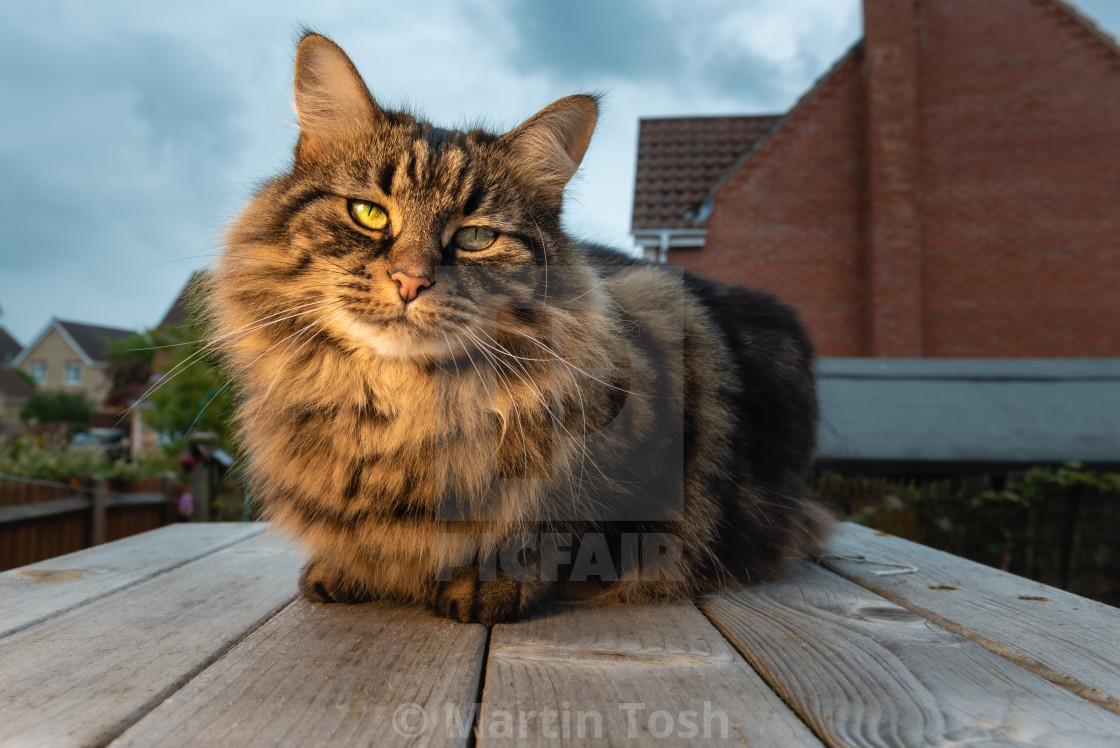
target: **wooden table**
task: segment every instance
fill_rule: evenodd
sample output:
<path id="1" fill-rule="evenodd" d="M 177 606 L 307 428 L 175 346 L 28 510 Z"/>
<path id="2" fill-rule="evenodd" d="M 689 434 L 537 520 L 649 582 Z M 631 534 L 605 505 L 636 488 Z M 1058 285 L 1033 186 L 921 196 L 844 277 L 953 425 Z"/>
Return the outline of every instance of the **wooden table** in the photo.
<path id="1" fill-rule="evenodd" d="M 421 610 L 380 603 L 359 606 L 313 605 L 295 598 L 299 553 L 257 524 L 176 525 L 0 574 L 0 745 L 534 745 L 672 745 L 713 742 L 731 745 L 1120 745 L 1120 610 L 853 525 L 841 525 L 830 546 L 832 556 L 786 580 L 688 604 L 618 607 L 560 604 L 528 621 L 486 629 L 437 619 Z"/>

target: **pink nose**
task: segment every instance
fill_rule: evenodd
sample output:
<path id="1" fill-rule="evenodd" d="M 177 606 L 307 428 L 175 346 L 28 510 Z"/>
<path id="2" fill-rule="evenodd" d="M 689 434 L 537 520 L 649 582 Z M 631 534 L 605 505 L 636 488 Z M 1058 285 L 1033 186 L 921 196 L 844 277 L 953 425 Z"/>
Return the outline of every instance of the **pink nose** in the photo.
<path id="1" fill-rule="evenodd" d="M 397 271 L 390 275 L 391 280 L 396 281 L 399 285 L 399 292 L 401 297 L 406 303 L 412 301 L 419 295 L 420 289 L 431 285 L 431 281 L 425 276 L 418 277 L 407 274 L 402 271 Z"/>

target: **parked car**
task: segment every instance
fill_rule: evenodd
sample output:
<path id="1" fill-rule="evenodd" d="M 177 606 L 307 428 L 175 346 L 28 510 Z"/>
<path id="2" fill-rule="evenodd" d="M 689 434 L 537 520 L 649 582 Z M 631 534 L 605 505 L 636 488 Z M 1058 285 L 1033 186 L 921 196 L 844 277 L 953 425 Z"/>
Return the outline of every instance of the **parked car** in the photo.
<path id="1" fill-rule="evenodd" d="M 108 459 L 112 461 L 118 460 L 128 455 L 128 440 L 124 431 L 118 429 L 104 428 L 92 428 L 74 434 L 70 443 L 71 448 L 94 448 L 104 451 Z"/>

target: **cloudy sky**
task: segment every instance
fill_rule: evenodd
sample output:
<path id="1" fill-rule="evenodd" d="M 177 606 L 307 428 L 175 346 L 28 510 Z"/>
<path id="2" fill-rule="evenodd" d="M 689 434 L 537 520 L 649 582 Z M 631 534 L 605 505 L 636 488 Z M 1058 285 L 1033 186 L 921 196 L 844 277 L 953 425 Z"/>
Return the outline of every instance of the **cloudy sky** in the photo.
<path id="1" fill-rule="evenodd" d="M 859 0 L 417 0 L 411 3 L 273 2 L 258 4 L 213 0 L 174 4 L 116 0 L 40 0 L 0 4 L 0 209 L 0 323 L 26 344 L 51 317 L 138 329 L 156 325 L 191 272 L 211 261 L 223 228 L 257 182 L 286 168 L 295 136 L 290 87 L 292 57 L 301 24 L 327 34 L 348 51 L 380 103 L 409 108 L 446 127 L 482 123 L 506 130 L 558 97 L 583 90 L 606 93 L 606 105 L 580 177 L 573 186 L 566 215 L 567 227 L 582 237 L 622 247 L 632 246 L 628 231 L 638 121 L 641 116 L 782 112 L 860 36 Z M 1113 0 L 1083 0 L 1079 4 L 1113 34 L 1120 30 L 1120 4 Z"/>

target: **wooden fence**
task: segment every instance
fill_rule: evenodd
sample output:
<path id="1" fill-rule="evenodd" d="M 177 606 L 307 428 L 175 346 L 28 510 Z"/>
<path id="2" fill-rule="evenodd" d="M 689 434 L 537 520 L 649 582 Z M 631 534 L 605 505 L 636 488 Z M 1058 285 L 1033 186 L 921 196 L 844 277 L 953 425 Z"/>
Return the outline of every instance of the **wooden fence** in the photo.
<path id="1" fill-rule="evenodd" d="M 112 487 L 105 479 L 97 478 L 71 485 L 11 476 L 0 476 L 0 571 L 24 565 L 153 529 L 178 520 L 178 499 L 182 491 L 181 485 L 167 478 L 140 479 L 125 487 Z"/>
<path id="2" fill-rule="evenodd" d="M 840 515 L 877 529 L 1110 604 L 1120 606 L 1120 496 L 1083 484 L 1047 485 L 1034 500 L 1017 502 L 990 498 L 995 488 L 1009 480 L 1004 476 L 983 475 L 940 479 L 912 479 L 908 481 L 881 477 L 849 477 L 825 474 L 816 485 L 819 495 L 836 509 Z"/>

